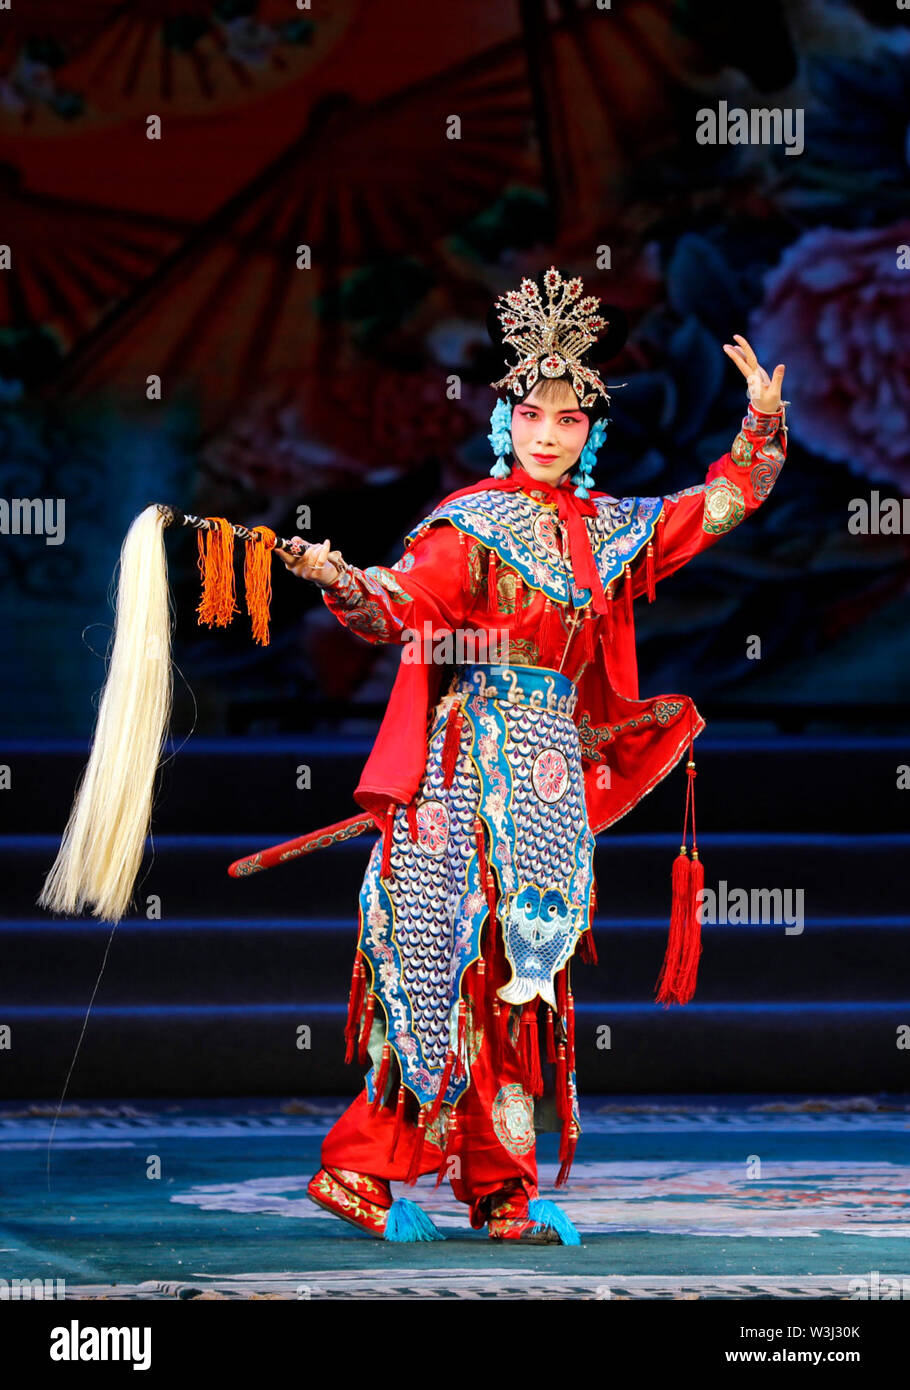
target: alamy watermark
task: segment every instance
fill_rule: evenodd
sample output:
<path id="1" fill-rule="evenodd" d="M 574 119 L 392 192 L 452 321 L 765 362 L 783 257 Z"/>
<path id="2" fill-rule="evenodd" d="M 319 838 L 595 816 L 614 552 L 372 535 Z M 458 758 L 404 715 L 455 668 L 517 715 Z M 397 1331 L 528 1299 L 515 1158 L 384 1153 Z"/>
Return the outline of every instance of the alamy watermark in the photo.
<path id="1" fill-rule="evenodd" d="M 402 635 L 402 662 L 406 664 L 450 665 L 462 666 L 476 664 L 509 665 L 509 629 L 480 630 L 465 628 L 447 629 L 435 628 L 430 620 L 425 620 L 421 631 L 411 628 L 405 629 Z"/>
<path id="2" fill-rule="evenodd" d="M 881 497 L 878 490 L 872 490 L 868 499 L 860 497 L 851 499 L 848 504 L 848 533 L 856 535 L 887 535 L 910 534 L 910 498 Z"/>
<path id="3" fill-rule="evenodd" d="M 783 145 L 788 156 L 801 154 L 804 149 L 804 108 L 753 108 L 729 107 L 727 100 L 720 100 L 716 109 L 707 107 L 701 108 L 696 112 L 696 140 L 698 144 L 719 145 L 728 144 Z"/>
<path id="4" fill-rule="evenodd" d="M 16 498 L 10 499 L 0 498 L 0 535 L 44 535 L 46 545 L 59 545 L 65 540 L 65 498 L 26 499 Z"/>
<path id="5" fill-rule="evenodd" d="M 61 1278 L 17 1278 L 7 1279 L 0 1276 L 0 1301 L 45 1301 L 66 1299 L 65 1280 Z"/>
<path id="6" fill-rule="evenodd" d="M 804 889 L 729 888 L 726 880 L 720 880 L 717 889 L 703 888 L 698 891 L 698 919 L 701 923 L 750 924 L 757 923 L 762 924 L 785 925 L 785 935 L 801 935 L 804 929 Z"/>
<path id="7" fill-rule="evenodd" d="M 131 1362 L 134 1370 L 148 1370 L 151 1365 L 151 1328 L 147 1326 L 84 1326 L 74 1317 L 67 1326 L 58 1326 L 51 1329 L 49 1352 L 51 1361 L 116 1361 Z"/>
<path id="8" fill-rule="evenodd" d="M 850 1279 L 848 1286 L 850 1300 L 879 1300 L 910 1299 L 910 1278 L 882 1275 L 878 1270 L 871 1270 L 867 1276 L 860 1276 Z"/>

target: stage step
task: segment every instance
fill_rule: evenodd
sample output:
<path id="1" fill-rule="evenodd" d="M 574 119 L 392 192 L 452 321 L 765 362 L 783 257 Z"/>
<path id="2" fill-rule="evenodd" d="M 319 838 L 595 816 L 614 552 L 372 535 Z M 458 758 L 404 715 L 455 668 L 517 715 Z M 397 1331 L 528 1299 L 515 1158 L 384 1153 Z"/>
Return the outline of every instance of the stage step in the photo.
<path id="1" fill-rule="evenodd" d="M 709 888 L 803 892 L 801 932 L 763 920 L 759 898 L 750 922 L 706 922 L 697 999 L 684 1008 L 662 1009 L 652 998 L 667 939 L 671 868 L 680 843 L 685 777 L 678 768 L 626 818 L 597 839 L 599 966 L 576 965 L 579 1083 L 583 1093 L 906 1089 L 906 1052 L 898 1049 L 898 1029 L 910 1024 L 907 898 L 897 868 L 910 851 L 906 796 L 896 786 L 905 746 L 892 739 L 719 739 L 709 731 L 696 743 L 699 842 Z M 351 794 L 370 746 L 368 740 L 190 741 L 163 771 L 134 910 L 116 928 L 69 1096 L 354 1093 L 360 1072 L 344 1066 L 342 1034 L 356 930 L 358 893 L 375 833 L 238 881 L 226 874 L 229 862 L 353 813 Z M 0 1024 L 11 1025 L 13 1047 L 0 1051 L 0 1096 L 49 1097 L 59 1094 L 112 930 L 92 917 L 54 918 L 34 902 L 56 854 L 88 748 L 79 744 L 18 744 L 0 748 L 13 781 L 0 797 L 0 960 Z M 309 1047 L 298 1047 L 299 1029 L 309 1029 Z M 296 788 L 305 766 L 310 789 Z"/>
<path id="2" fill-rule="evenodd" d="M 907 1091 L 906 1051 L 897 1050 L 897 1032 L 910 1022 L 910 998 L 899 1000 L 783 1004 L 761 999 L 747 1005 L 694 1003 L 667 1010 L 653 1004 L 580 1003 L 577 1024 L 578 1084 L 582 1095 L 654 1092 L 770 1092 L 782 1093 Z M 344 1005 L 275 1004 L 121 1007 L 99 1004 L 92 1010 L 67 1094 L 70 1101 L 78 1098 L 217 1095 L 355 1095 L 365 1068 L 343 1065 Z M 83 1025 L 85 1006 L 3 1006 L 0 1019 L 12 1027 L 13 1049 L 0 1052 L 0 1096 L 56 1099 L 60 1094 Z"/>
<path id="3" fill-rule="evenodd" d="M 302 1010 L 347 998 L 356 938 L 355 926 L 347 919 L 287 920 L 249 917 L 215 921 L 197 918 L 127 919 L 118 925 L 107 957 L 99 999 L 104 1004 L 128 1007 L 257 1007 L 293 999 Z M 906 966 L 910 918 L 837 918 L 807 920 L 803 933 L 788 936 L 783 925 L 704 924 L 697 997 L 699 1004 L 746 1004 L 772 998 L 785 1005 L 816 1001 L 847 1002 L 857 996 L 882 1002 L 902 999 L 909 993 Z M 110 928 L 93 920 L 0 920 L 0 1009 L 20 1004 L 38 1009 L 49 997 L 49 966 L 54 971 L 53 1003 L 77 1008 L 89 999 L 110 935 Z M 598 919 L 594 920 L 598 965 L 575 962 L 579 998 L 599 1005 L 647 1003 L 653 996 L 669 933 L 667 919 Z"/>
<path id="4" fill-rule="evenodd" d="M 245 836 L 154 836 L 154 858 L 147 847 L 135 894 L 136 907 L 146 915 L 150 900 L 159 898 L 162 917 L 204 916 L 209 919 L 244 916 L 356 917 L 359 890 L 375 835 L 365 835 L 241 879 L 227 873 L 228 865 L 262 847 L 291 838 L 291 830 L 278 826 Z M 906 911 L 907 902 L 894 868 L 910 856 L 910 834 L 875 835 L 698 833 L 708 888 L 731 895 L 735 889 L 803 892 L 805 919 L 835 916 L 885 917 Z M 669 914 L 671 865 L 679 849 L 681 830 L 674 833 L 632 835 L 610 830 L 598 837 L 595 859 L 599 910 L 610 918 Z M 60 844 L 55 836 L 0 836 L 0 868 L 5 886 L 3 909 L 6 918 L 39 915 L 35 902 Z"/>
<path id="5" fill-rule="evenodd" d="M 804 831 L 871 834 L 907 830 L 909 793 L 898 788 L 898 768 L 910 762 L 907 744 L 888 738 L 797 738 L 731 739 L 712 734 L 709 727 L 696 741 L 698 823 L 707 831 Z M 263 825 L 285 826 L 287 839 L 357 813 L 352 797 L 370 748 L 369 740 L 303 737 L 299 740 L 190 740 L 159 770 L 152 832 L 250 835 L 256 845 Z M 16 741 L 0 745 L 0 763 L 11 767 L 11 785 L 0 798 L 0 833 L 61 835 L 88 755 L 88 745 L 70 741 L 38 744 Z M 685 801 L 685 774 L 681 763 L 629 813 L 620 826 L 633 832 L 680 831 Z"/>

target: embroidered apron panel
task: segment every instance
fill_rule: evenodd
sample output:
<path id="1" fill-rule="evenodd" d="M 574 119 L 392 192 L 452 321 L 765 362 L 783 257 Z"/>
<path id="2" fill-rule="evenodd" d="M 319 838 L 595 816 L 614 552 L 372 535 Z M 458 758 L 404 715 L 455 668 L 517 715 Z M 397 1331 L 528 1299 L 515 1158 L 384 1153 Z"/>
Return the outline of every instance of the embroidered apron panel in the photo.
<path id="1" fill-rule="evenodd" d="M 540 997 L 556 1009 L 553 978 L 568 960 L 587 925 L 591 891 L 594 839 L 587 825 L 578 731 L 571 717 L 577 695 L 566 677 L 542 668 L 469 667 L 455 687 L 467 696 L 465 708 L 475 733 L 471 754 L 481 776 L 480 814 L 490 832 L 491 860 L 499 881 L 499 922 L 513 978 L 498 993 L 509 1004 L 522 1004 Z"/>
<path id="2" fill-rule="evenodd" d="M 381 881 L 382 844 L 374 845 L 361 892 L 361 949 L 373 968 L 373 986 L 389 1020 L 388 1039 L 397 1052 L 404 1080 L 423 1104 L 436 1098 L 448 1047 L 456 1046 L 458 1003 L 463 972 L 478 956 L 487 909 L 473 829 L 478 815 L 485 824 L 488 859 L 499 885 L 497 915 L 513 977 L 498 993 L 508 1005 L 543 998 L 556 1007 L 553 977 L 570 957 L 589 919 L 594 841 L 587 825 L 578 733 L 571 716 L 577 693 L 567 678 L 542 668 L 473 666 L 456 676 L 450 693 L 437 705 L 430 733 L 426 771 L 416 798 L 415 839 L 411 836 L 405 807 L 398 808 L 393 823 L 390 882 Z M 449 708 L 460 698 L 464 714 L 453 786 L 443 786 L 442 754 Z M 445 1102 L 455 1102 L 470 1082 L 470 1058 L 462 1058 L 466 1073 L 448 1081 Z"/>

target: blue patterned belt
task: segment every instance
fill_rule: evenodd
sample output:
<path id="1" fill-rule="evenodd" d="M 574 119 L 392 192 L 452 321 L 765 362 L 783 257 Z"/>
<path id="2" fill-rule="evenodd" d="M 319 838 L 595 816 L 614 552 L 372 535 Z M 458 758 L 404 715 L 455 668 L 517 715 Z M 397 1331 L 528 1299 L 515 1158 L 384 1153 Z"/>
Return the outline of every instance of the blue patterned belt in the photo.
<path id="1" fill-rule="evenodd" d="M 455 675 L 451 689 L 453 693 L 475 694 L 495 699 L 507 704 L 519 704 L 572 717 L 576 706 L 578 695 L 577 689 L 568 677 L 551 669 L 540 667 L 475 664 L 464 668 Z"/>

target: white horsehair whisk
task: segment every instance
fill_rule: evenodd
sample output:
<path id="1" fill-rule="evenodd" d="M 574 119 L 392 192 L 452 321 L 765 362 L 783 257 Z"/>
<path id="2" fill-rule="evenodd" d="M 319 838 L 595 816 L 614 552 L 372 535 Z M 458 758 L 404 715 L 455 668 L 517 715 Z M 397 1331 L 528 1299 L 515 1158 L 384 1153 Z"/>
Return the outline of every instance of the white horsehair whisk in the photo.
<path id="1" fill-rule="evenodd" d="M 88 761 L 81 777 L 56 859 L 44 882 L 36 904 L 58 914 L 78 914 L 88 905 L 95 916 L 113 924 L 49 1135 L 47 1158 L 48 1187 L 52 1141 L 117 925 L 129 908 L 151 824 L 155 777 L 171 717 L 173 700 L 173 668 L 171 644 L 174 616 L 163 530 L 174 523 L 196 528 L 203 589 L 198 622 L 219 626 L 229 625 L 236 611 L 233 557 L 235 536 L 247 542 L 245 556 L 246 603 L 255 641 L 268 645 L 268 612 L 271 595 L 271 550 L 277 547 L 299 553 L 305 546 L 300 536 L 284 539 L 264 525 L 251 530 L 220 517 L 201 518 L 164 504 L 151 504 L 135 517 L 121 547 L 109 660 Z"/>
<path id="2" fill-rule="evenodd" d="M 302 549 L 302 538 L 280 539 L 267 526 L 249 530 L 220 518 L 198 518 L 162 504 L 151 504 L 134 518 L 120 553 L 115 621 L 108 673 L 101 696 L 91 749 L 57 856 L 36 902 L 55 913 L 77 914 L 88 904 L 96 917 L 116 923 L 128 909 L 151 821 L 155 777 L 172 710 L 173 684 L 171 645 L 173 618 L 163 534 L 165 527 L 176 522 L 197 528 L 203 589 L 198 621 L 225 626 L 235 614 L 233 537 L 250 541 L 246 558 L 247 608 L 253 618 L 253 638 L 267 645 L 271 551 L 276 545 L 293 551 Z"/>

